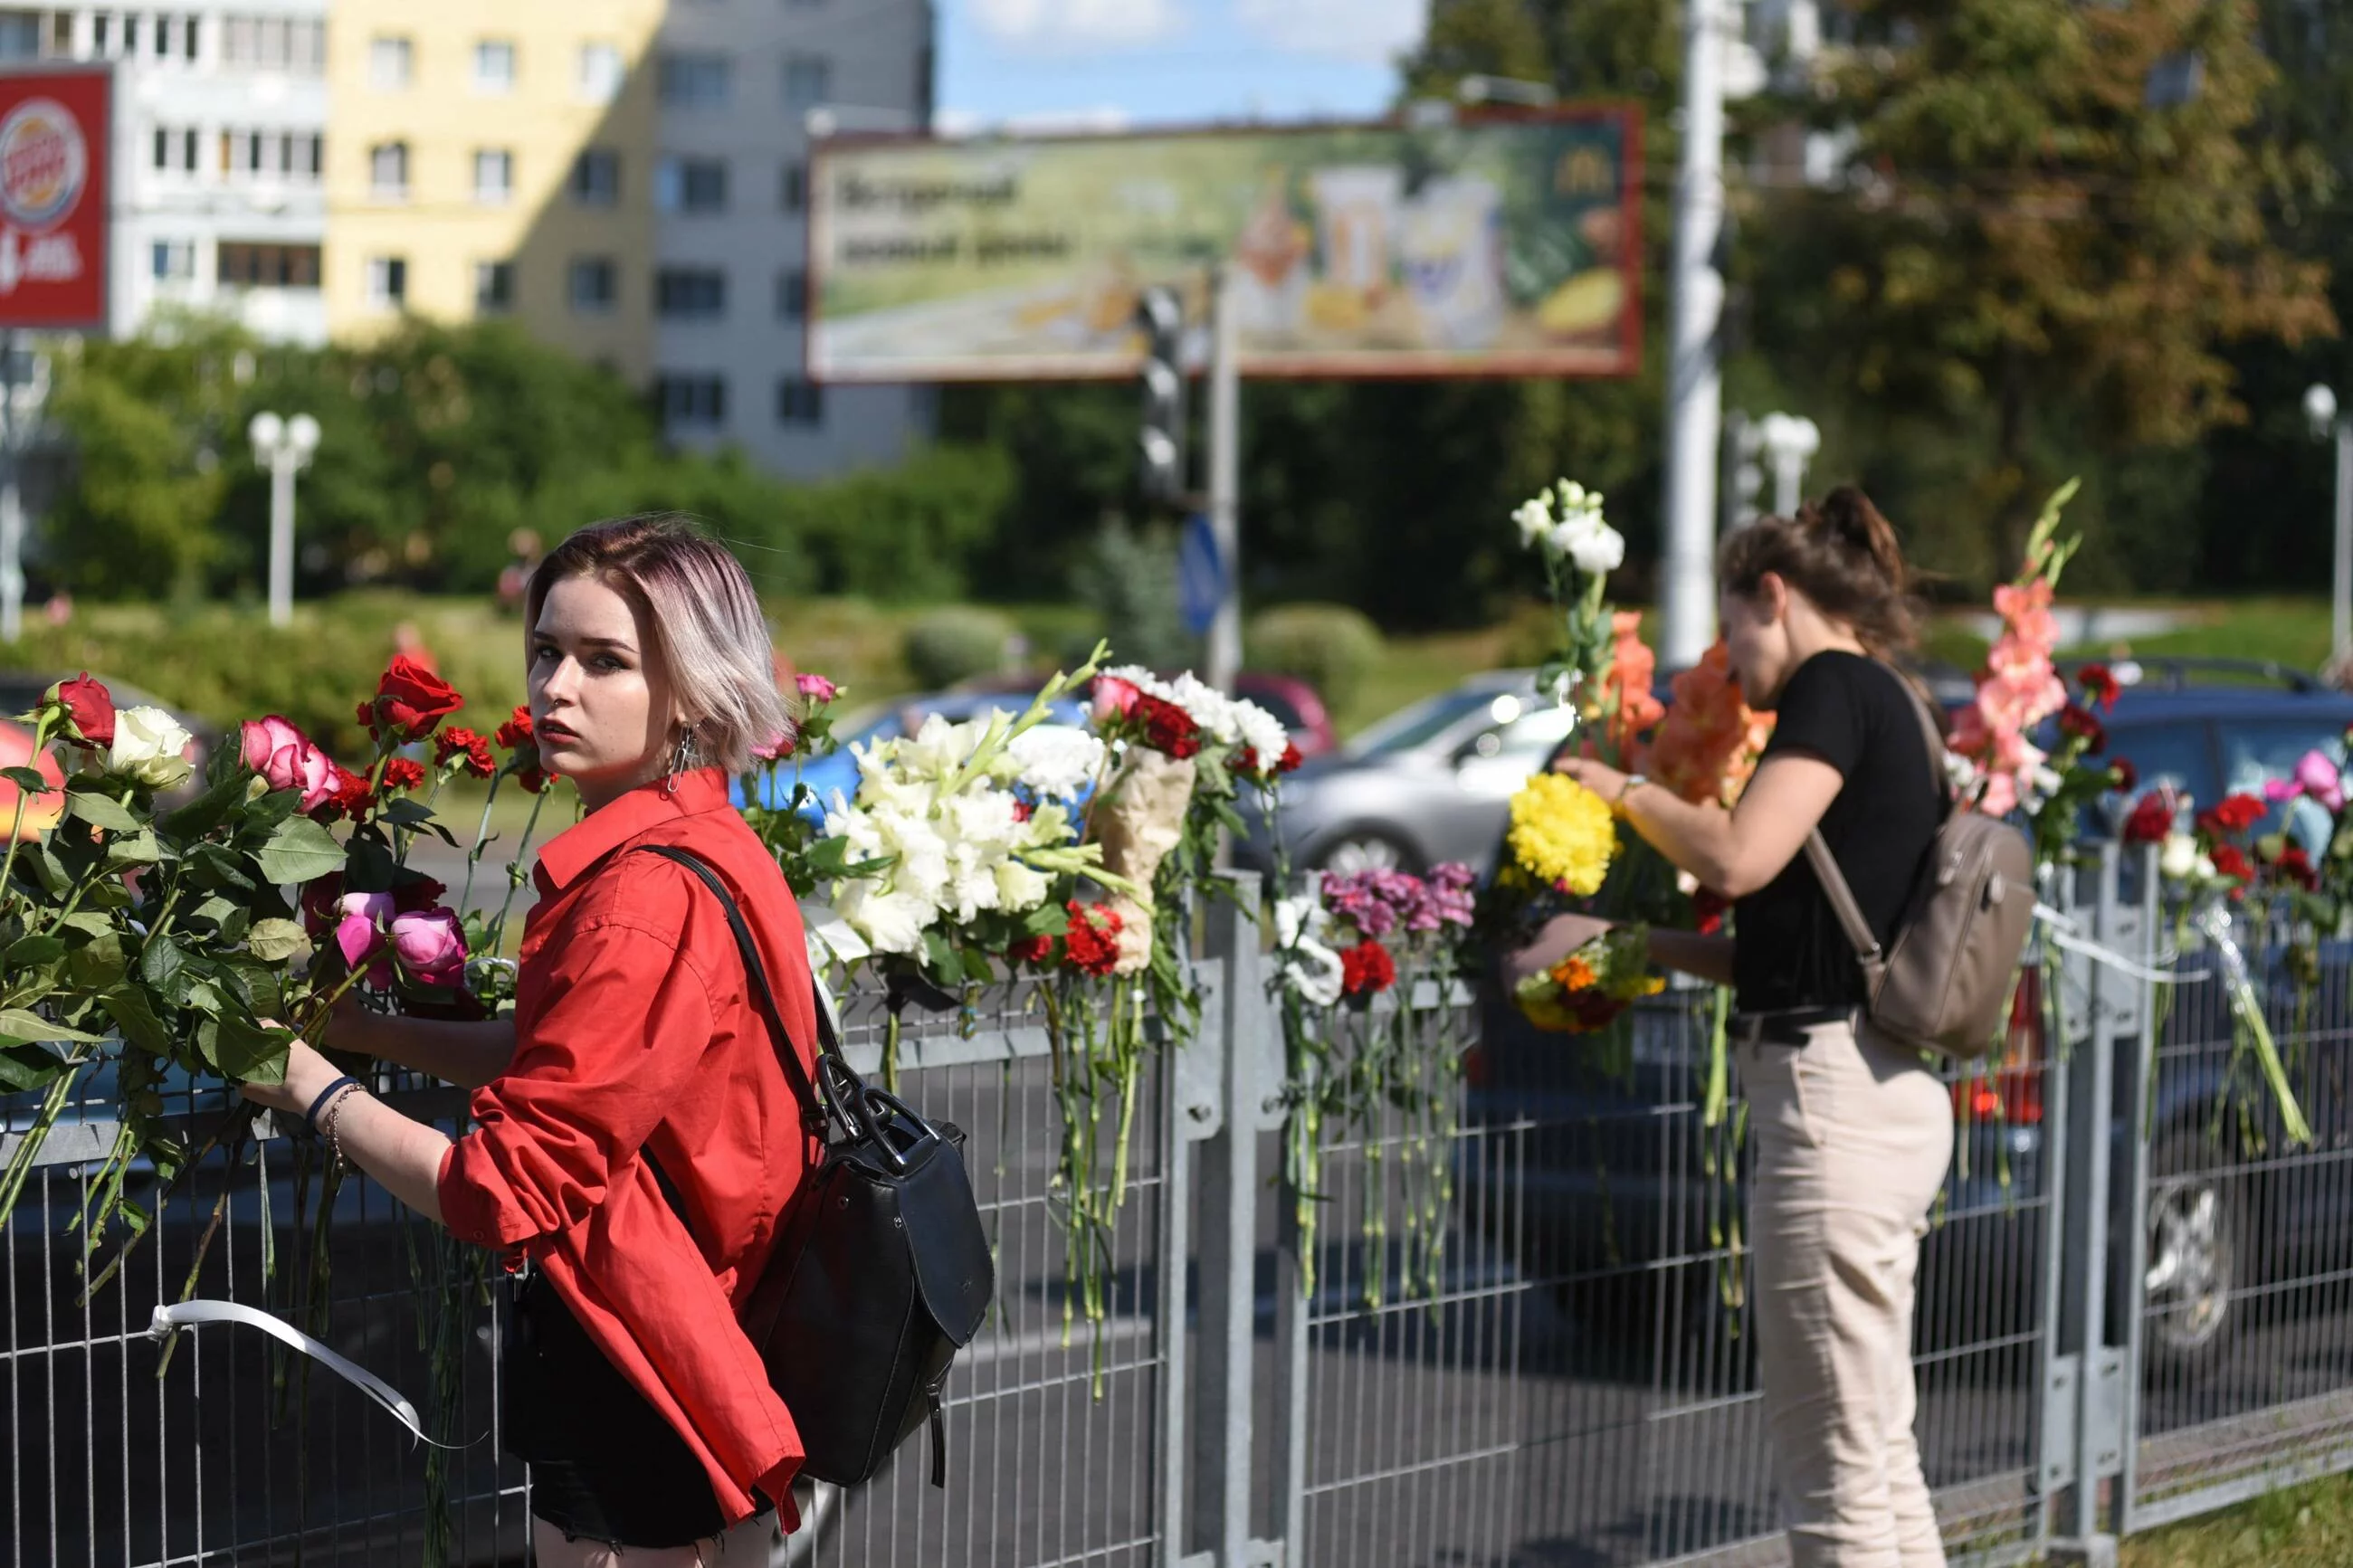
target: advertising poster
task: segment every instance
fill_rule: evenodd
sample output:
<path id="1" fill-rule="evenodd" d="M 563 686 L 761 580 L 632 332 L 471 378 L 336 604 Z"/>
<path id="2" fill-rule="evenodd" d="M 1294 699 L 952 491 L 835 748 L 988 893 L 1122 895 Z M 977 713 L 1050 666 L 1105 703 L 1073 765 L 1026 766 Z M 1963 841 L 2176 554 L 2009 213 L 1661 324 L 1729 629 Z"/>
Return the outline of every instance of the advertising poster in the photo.
<path id="1" fill-rule="evenodd" d="M 1230 267 L 1244 374 L 1258 376 L 1629 376 L 1640 361 L 1640 112 L 1612 106 L 1428 126 L 1391 124 L 1018 141 L 845 142 L 822 148 L 812 184 L 810 374 L 831 382 L 1103 378 L 1132 374 L 1141 341 L 1133 323 L 1139 291 L 1158 283 L 1181 290 L 1196 353 L 1206 339 L 1210 268 Z"/>
<path id="2" fill-rule="evenodd" d="M 105 323 L 111 75 L 104 69 L 0 74 L 0 328 L 101 330 Z"/>

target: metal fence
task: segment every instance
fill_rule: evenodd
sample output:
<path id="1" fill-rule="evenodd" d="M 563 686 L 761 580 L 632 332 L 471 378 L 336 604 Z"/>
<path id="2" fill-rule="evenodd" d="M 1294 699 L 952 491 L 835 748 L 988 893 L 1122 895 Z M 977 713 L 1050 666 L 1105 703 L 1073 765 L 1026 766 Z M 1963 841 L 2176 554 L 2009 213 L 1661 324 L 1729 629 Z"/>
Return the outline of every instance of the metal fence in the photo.
<path id="1" fill-rule="evenodd" d="M 1257 931 L 1223 905 L 1211 912 L 1198 1037 L 1150 1058 L 1100 1332 L 1071 1310 L 1054 1175 L 1060 1130 L 1043 1018 L 1019 992 L 965 1016 L 906 1016 L 893 1054 L 907 1098 L 969 1131 L 968 1159 L 997 1254 L 999 1302 L 952 1382 L 947 1490 L 929 1489 L 921 1437 L 872 1488 L 825 1497 L 777 1562 L 887 1565 L 1624 1564 L 1783 1562 L 1754 1373 L 1742 1223 L 1746 1148 L 1736 1083 L 1711 1111 L 1708 993 L 1669 992 L 1612 1045 L 1538 1036 L 1463 990 L 1425 983 L 1330 1025 L 1358 1043 L 1401 1029 L 1424 1051 L 1468 1050 L 1459 1092 L 1331 1132 L 1308 1228 L 1283 1182 L 1282 1040 Z M 2071 952 L 2049 997 L 2028 993 L 2010 1059 L 1954 1082 L 1960 1151 L 1922 1262 L 1917 1348 L 1922 1451 L 1952 1551 L 1990 1563 L 2161 1522 L 2353 1462 L 2353 953 L 2326 947 L 2312 1005 L 2275 984 L 2271 1015 L 2316 1138 L 2291 1148 L 2248 1083 L 2243 1045 L 2215 980 L 2155 989 L 2127 970 Z M 185 1339 L 162 1377 L 148 1312 L 185 1289 L 199 1237 L 218 1223 L 195 1291 L 291 1307 L 286 1282 L 311 1264 L 295 1227 L 295 1151 L 281 1138 L 209 1162 L 164 1209 L 131 1270 L 83 1304 L 69 1221 L 110 1131 L 97 1103 L 55 1135 L 5 1237 L 6 1563 L 75 1565 L 417 1563 L 439 1527 L 453 1563 L 523 1562 L 526 1476 L 497 1447 L 498 1282 L 470 1294 L 441 1511 L 427 1505 L 427 1454 L 352 1391 L 227 1329 Z M 415 1284 L 462 1256 L 356 1178 L 338 1194 L 324 1338 L 424 1403 L 432 1364 Z M 2083 937 L 2147 963 L 2170 935 L 2146 879 L 2111 852 L 2055 896 Z M 858 998 L 844 1023 L 852 1059 L 876 1068 L 890 1026 L 878 998 Z M 453 1116 L 456 1096 L 409 1089 L 411 1105 Z M 225 1107 L 187 1100 L 189 1127 L 208 1128 Z"/>

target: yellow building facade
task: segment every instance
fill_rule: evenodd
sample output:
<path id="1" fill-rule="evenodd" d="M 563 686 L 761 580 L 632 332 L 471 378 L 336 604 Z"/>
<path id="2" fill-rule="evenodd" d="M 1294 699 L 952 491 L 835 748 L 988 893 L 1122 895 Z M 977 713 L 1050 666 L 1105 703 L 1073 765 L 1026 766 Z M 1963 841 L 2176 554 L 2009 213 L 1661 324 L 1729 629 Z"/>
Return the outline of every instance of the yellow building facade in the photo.
<path id="1" fill-rule="evenodd" d="M 327 237 L 322 268 L 329 331 L 339 340 L 363 340 L 396 323 L 403 310 L 447 321 L 508 316 L 535 335 L 642 384 L 654 373 L 655 337 L 650 289 L 656 242 L 653 184 L 658 116 L 653 59 L 666 0 L 337 0 L 327 34 L 332 119 L 326 151 Z"/>

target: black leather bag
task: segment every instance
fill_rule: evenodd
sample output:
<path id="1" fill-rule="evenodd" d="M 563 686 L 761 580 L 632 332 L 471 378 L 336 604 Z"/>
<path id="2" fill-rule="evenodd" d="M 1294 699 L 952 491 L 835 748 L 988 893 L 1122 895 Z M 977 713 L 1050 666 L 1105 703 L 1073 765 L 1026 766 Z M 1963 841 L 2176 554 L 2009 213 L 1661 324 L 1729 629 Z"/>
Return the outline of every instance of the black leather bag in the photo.
<path id="1" fill-rule="evenodd" d="M 807 1476 L 843 1487 L 868 1481 L 905 1438 L 928 1422 L 932 1429 L 932 1483 L 945 1486 L 945 1451 L 942 1401 L 953 1359 L 983 1322 L 994 1290 L 993 1259 L 961 1153 L 965 1134 L 952 1123 L 928 1123 L 897 1097 L 866 1084 L 843 1058 L 823 1002 L 818 1005 L 819 1084 L 813 1082 L 788 1037 L 751 933 L 724 882 L 701 858 L 673 845 L 644 847 L 695 873 L 723 904 L 780 1062 L 801 1106 L 804 1130 L 825 1145 L 824 1157 L 797 1194 L 740 1321 L 800 1433 Z M 648 1146 L 642 1153 L 683 1224 L 684 1205 Z"/>

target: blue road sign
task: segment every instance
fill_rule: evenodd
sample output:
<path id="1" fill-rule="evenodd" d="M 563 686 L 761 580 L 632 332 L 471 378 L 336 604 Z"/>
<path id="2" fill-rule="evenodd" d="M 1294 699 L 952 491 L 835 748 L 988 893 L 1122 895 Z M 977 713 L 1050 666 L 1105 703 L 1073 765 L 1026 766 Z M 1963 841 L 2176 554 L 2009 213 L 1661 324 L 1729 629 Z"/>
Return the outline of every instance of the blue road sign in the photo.
<path id="1" fill-rule="evenodd" d="M 1226 565 L 1221 560 L 1208 516 L 1198 512 L 1187 518 L 1179 544 L 1178 567 L 1180 608 L 1187 628 L 1196 636 L 1207 634 L 1225 596 L 1228 584 Z"/>

